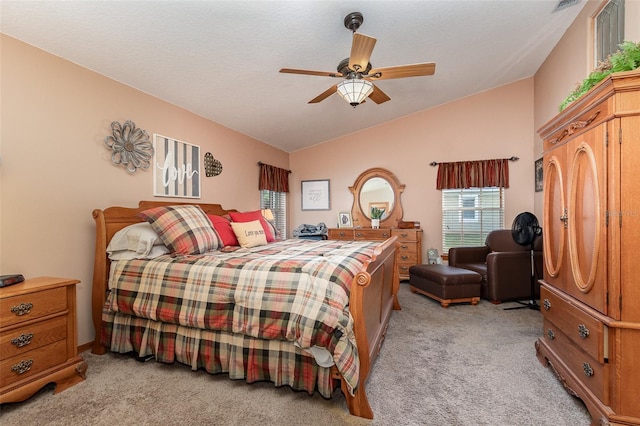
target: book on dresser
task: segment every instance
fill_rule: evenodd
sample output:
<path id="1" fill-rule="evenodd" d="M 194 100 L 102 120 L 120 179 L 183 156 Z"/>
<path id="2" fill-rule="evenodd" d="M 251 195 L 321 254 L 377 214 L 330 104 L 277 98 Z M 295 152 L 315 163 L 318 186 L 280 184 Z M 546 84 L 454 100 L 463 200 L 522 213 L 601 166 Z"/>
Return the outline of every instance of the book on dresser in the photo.
<path id="1" fill-rule="evenodd" d="M 638 283 L 640 268 L 636 255 L 640 241 L 640 180 L 637 175 L 640 162 L 640 70 L 612 74 L 542 127 L 538 132 L 543 139 L 544 243 L 544 275 L 541 284 L 541 299 L 544 333 L 535 343 L 539 360 L 554 371 L 568 391 L 583 400 L 592 417 L 594 425 L 640 425 L 640 287 Z"/>

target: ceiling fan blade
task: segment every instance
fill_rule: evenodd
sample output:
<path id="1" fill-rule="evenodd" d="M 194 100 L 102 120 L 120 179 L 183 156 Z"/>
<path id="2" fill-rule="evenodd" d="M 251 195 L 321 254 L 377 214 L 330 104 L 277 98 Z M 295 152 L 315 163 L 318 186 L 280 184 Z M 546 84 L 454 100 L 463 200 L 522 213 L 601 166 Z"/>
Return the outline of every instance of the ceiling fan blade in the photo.
<path id="1" fill-rule="evenodd" d="M 306 75 L 322 76 L 331 77 L 344 77 L 340 74 L 335 72 L 329 72 L 309 70 L 283 68 L 278 72 L 283 73 L 299 74 Z"/>
<path id="2" fill-rule="evenodd" d="M 318 103 L 322 101 L 333 94 L 336 93 L 337 89 L 337 85 L 334 85 L 313 99 L 308 102 L 310 104 L 314 103 Z"/>
<path id="3" fill-rule="evenodd" d="M 380 104 L 390 100 L 390 97 L 380 89 L 376 86 L 374 84 L 374 88 L 373 91 L 369 96 L 368 98 L 375 102 L 376 104 Z"/>
<path id="4" fill-rule="evenodd" d="M 349 68 L 354 71 L 364 71 L 367 67 L 374 47 L 377 40 L 374 38 L 358 33 L 354 33 L 353 38 L 351 51 L 349 59 Z"/>
<path id="5" fill-rule="evenodd" d="M 380 80 L 401 78 L 434 75 L 436 63 L 421 63 L 419 64 L 406 65 L 372 69 L 365 78 L 375 81 Z M 375 76 L 380 73 L 380 76 Z"/>

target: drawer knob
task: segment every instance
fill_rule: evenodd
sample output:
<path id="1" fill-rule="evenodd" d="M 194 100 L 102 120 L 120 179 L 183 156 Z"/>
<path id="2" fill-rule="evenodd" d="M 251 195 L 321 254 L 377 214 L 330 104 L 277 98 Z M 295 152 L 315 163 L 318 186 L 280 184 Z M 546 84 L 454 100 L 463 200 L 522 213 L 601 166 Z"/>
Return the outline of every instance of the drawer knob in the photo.
<path id="1" fill-rule="evenodd" d="M 578 327 L 578 332 L 579 336 L 583 339 L 586 339 L 589 335 L 589 330 L 585 325 L 581 324 L 579 324 Z"/>
<path id="2" fill-rule="evenodd" d="M 356 237 L 362 237 L 362 234 L 360 233 L 356 233 Z"/>
<path id="3" fill-rule="evenodd" d="M 406 245 L 401 245 L 400 247 L 403 249 L 408 249 L 408 246 Z"/>
<path id="4" fill-rule="evenodd" d="M 389 237 L 389 234 L 385 233 L 383 233 L 382 236 L 386 238 L 387 237 Z"/>
<path id="5" fill-rule="evenodd" d="M 14 306 L 11 308 L 11 312 L 18 316 L 22 316 L 27 314 L 30 313 L 31 309 L 33 308 L 33 304 L 31 303 L 21 303 L 20 305 Z"/>
<path id="6" fill-rule="evenodd" d="M 30 370 L 33 363 L 33 359 L 29 359 L 27 360 L 23 360 L 16 364 L 11 367 L 11 371 L 19 375 L 24 373 Z"/>
<path id="7" fill-rule="evenodd" d="M 404 238 L 407 238 L 408 237 L 408 233 L 403 233 L 400 235 Z"/>
<path id="8" fill-rule="evenodd" d="M 20 348 L 30 344 L 33 337 L 33 334 L 29 333 L 31 334 L 22 334 L 18 337 L 14 338 L 11 340 L 11 344 L 15 345 L 18 348 Z"/>
<path id="9" fill-rule="evenodd" d="M 404 255 L 402 255 L 401 258 L 403 260 L 407 260 L 408 258 L 408 256 Z"/>
<path id="10" fill-rule="evenodd" d="M 544 309 L 548 311 L 551 307 L 551 303 L 548 298 L 547 300 L 546 297 L 543 302 Z"/>
<path id="11" fill-rule="evenodd" d="M 549 338 L 549 339 L 553 340 L 555 337 L 555 335 L 552 329 L 548 329 L 547 334 Z"/>
<path id="12" fill-rule="evenodd" d="M 588 362 L 584 362 L 583 365 L 583 370 L 586 376 L 589 377 L 593 376 L 594 375 L 594 371 L 591 366 Z"/>

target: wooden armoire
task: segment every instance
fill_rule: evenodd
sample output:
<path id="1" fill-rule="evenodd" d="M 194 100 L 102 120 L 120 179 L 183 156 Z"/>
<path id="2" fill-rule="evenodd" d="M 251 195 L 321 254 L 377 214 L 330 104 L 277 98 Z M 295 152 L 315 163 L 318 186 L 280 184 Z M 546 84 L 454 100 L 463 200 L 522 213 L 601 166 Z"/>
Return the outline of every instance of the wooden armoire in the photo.
<path id="1" fill-rule="evenodd" d="M 612 74 L 542 127 L 538 132 L 543 140 L 544 213 L 543 218 L 544 250 L 544 276 L 541 282 L 541 309 L 544 319 L 544 331 L 535 346 L 539 360 L 554 371 L 569 392 L 582 400 L 591 414 L 594 425 L 640 425 L 640 70 Z"/>

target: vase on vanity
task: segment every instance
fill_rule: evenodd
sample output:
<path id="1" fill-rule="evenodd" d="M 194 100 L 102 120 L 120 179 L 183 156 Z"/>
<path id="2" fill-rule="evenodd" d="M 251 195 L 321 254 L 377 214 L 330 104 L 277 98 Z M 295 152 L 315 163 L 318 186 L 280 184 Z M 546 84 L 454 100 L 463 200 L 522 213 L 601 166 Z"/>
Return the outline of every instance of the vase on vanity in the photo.
<path id="1" fill-rule="evenodd" d="M 371 225 L 373 229 L 378 229 L 380 224 L 380 219 L 371 219 Z"/>

